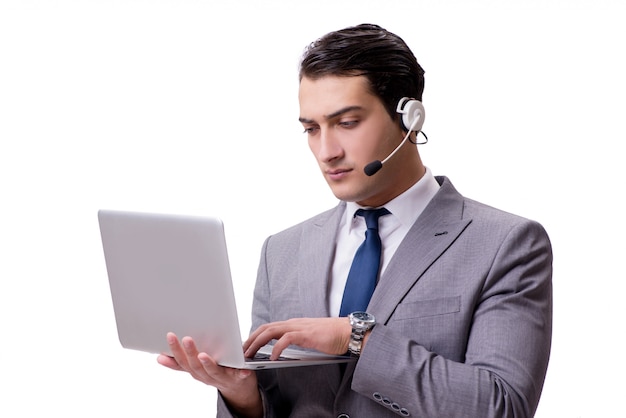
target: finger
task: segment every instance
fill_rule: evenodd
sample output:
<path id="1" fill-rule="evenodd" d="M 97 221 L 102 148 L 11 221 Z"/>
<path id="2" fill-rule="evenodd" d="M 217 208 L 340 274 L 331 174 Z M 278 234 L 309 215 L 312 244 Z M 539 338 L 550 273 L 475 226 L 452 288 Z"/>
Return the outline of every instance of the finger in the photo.
<path id="1" fill-rule="evenodd" d="M 266 330 L 272 326 L 274 326 L 279 323 L 267 323 L 269 324 L 264 324 L 260 326 L 254 331 L 249 335 L 248 339 L 244 342 L 243 346 L 244 350 L 246 350 L 247 351 L 250 346 L 254 343 L 254 341 L 258 339 L 260 335 L 266 332 Z"/>
<path id="2" fill-rule="evenodd" d="M 254 373 L 254 371 L 247 369 L 237 369 L 221 366 L 211 357 L 204 353 L 200 353 L 198 356 L 198 360 L 204 368 L 206 379 L 201 381 L 205 383 L 216 387 L 220 385 L 233 386 L 237 387 L 240 386 L 241 382 L 251 377 Z"/>
<path id="3" fill-rule="evenodd" d="M 181 371 L 183 370 L 173 357 L 163 354 L 162 354 L 157 357 L 157 362 L 163 366 L 164 366 L 177 371 Z"/>
<path id="4" fill-rule="evenodd" d="M 275 339 L 277 340 L 283 336 L 288 330 L 284 323 L 276 323 L 262 327 L 264 328 L 258 332 L 253 333 L 244 345 L 245 356 L 249 358 L 253 357 L 259 349 Z"/>
<path id="5" fill-rule="evenodd" d="M 255 339 L 251 339 L 247 340 L 243 347 L 244 351 L 244 356 L 247 358 L 253 358 L 261 347 L 265 345 L 266 344 L 260 344 L 256 338 Z"/>
<path id="6" fill-rule="evenodd" d="M 214 369 L 212 368 L 220 367 L 219 366 L 212 357 L 205 353 L 201 353 L 198 355 L 198 359 L 203 366 L 204 367 L 210 369 Z"/>
<path id="7" fill-rule="evenodd" d="M 182 346 L 177 337 L 174 333 L 169 332 L 166 336 L 167 342 L 169 346 L 172 357 L 176 363 L 177 363 L 181 370 L 188 370 L 188 361 L 187 356 Z"/>
<path id="8" fill-rule="evenodd" d="M 195 342 L 191 337 L 186 336 L 181 339 L 181 344 L 186 355 L 190 358 L 196 358 L 199 353 L 196 347 Z"/>
<path id="9" fill-rule="evenodd" d="M 186 355 L 187 361 L 188 370 L 196 379 L 203 380 L 206 378 L 206 371 L 203 365 L 198 358 L 200 353 L 198 351 L 194 341 L 191 337 L 184 337 L 181 341 L 183 349 Z"/>
<path id="10" fill-rule="evenodd" d="M 212 357 L 205 353 L 199 353 L 197 357 L 199 362 L 208 376 L 212 376 L 214 379 L 218 379 L 222 376 L 233 372 L 230 370 L 236 370 L 230 368 L 219 365 Z"/>
<path id="11" fill-rule="evenodd" d="M 204 376 L 203 381 L 208 384 L 214 384 L 222 380 L 226 372 L 226 368 L 221 366 L 211 357 L 205 353 L 199 353 L 197 358 L 199 365 L 202 369 L 202 371 L 196 370 L 196 374 Z"/>
<path id="12" fill-rule="evenodd" d="M 285 334 L 279 339 L 275 343 L 270 356 L 270 360 L 277 360 L 285 349 L 291 344 L 302 345 L 297 343 L 298 337 L 296 332 L 290 332 Z"/>

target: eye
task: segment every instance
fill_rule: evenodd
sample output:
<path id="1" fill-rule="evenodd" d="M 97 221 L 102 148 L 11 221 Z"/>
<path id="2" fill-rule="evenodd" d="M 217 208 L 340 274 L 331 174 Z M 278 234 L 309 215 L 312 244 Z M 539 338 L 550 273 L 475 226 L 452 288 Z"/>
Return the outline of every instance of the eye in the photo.
<path id="1" fill-rule="evenodd" d="M 359 120 L 345 120 L 339 122 L 338 125 L 344 128 L 350 129 L 355 127 L 359 124 Z"/>
<path id="2" fill-rule="evenodd" d="M 312 135 L 319 130 L 319 127 L 315 126 L 305 126 L 304 129 L 303 133 L 308 135 Z"/>

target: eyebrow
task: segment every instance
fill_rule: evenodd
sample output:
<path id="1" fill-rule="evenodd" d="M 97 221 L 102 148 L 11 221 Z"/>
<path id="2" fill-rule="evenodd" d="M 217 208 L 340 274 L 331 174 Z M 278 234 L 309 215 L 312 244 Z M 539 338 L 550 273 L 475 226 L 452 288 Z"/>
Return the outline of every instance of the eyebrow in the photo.
<path id="1" fill-rule="evenodd" d="M 356 110 L 360 110 L 364 109 L 360 106 L 352 105 L 354 106 L 348 106 L 340 109 L 327 115 L 323 115 L 325 120 L 330 120 L 348 112 Z M 314 123 L 315 121 L 311 119 L 300 117 L 299 120 L 302 123 Z"/>

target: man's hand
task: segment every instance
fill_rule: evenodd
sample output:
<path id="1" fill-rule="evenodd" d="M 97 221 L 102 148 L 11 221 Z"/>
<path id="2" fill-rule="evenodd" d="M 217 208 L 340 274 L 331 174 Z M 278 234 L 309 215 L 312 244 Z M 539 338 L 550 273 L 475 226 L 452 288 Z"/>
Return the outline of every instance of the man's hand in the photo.
<path id="1" fill-rule="evenodd" d="M 216 387 L 229 406 L 238 416 L 247 417 L 261 417 L 263 413 L 261 397 L 258 389 L 256 375 L 253 371 L 236 369 L 220 366 L 207 353 L 199 353 L 192 338 L 184 337 L 180 342 L 174 333 L 167 333 L 167 340 L 172 353 L 171 357 L 163 354 L 158 356 L 157 361 L 162 365 L 174 370 L 187 372 L 195 379 L 209 385 Z"/>
<path id="2" fill-rule="evenodd" d="M 347 317 L 339 318 L 296 318 L 285 321 L 264 324 L 254 331 L 244 344 L 244 348 L 246 357 L 253 357 L 259 349 L 272 340 L 277 339 L 270 358 L 274 360 L 278 358 L 284 349 L 293 344 L 305 348 L 309 348 L 333 355 L 341 355 L 347 352 L 351 334 L 351 326 Z"/>

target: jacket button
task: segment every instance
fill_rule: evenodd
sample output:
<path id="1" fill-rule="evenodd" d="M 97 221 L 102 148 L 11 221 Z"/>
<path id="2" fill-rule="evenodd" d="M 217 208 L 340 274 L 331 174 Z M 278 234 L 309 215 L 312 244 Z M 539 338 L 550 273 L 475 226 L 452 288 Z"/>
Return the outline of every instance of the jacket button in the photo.
<path id="1" fill-rule="evenodd" d="M 347 414 L 343 413 L 339 415 L 338 414 L 337 418 L 349 418 L 351 417 Z"/>
<path id="2" fill-rule="evenodd" d="M 409 411 L 405 408 L 401 408 L 399 412 L 400 412 L 400 414 L 407 417 L 411 415 L 410 414 Z"/>

